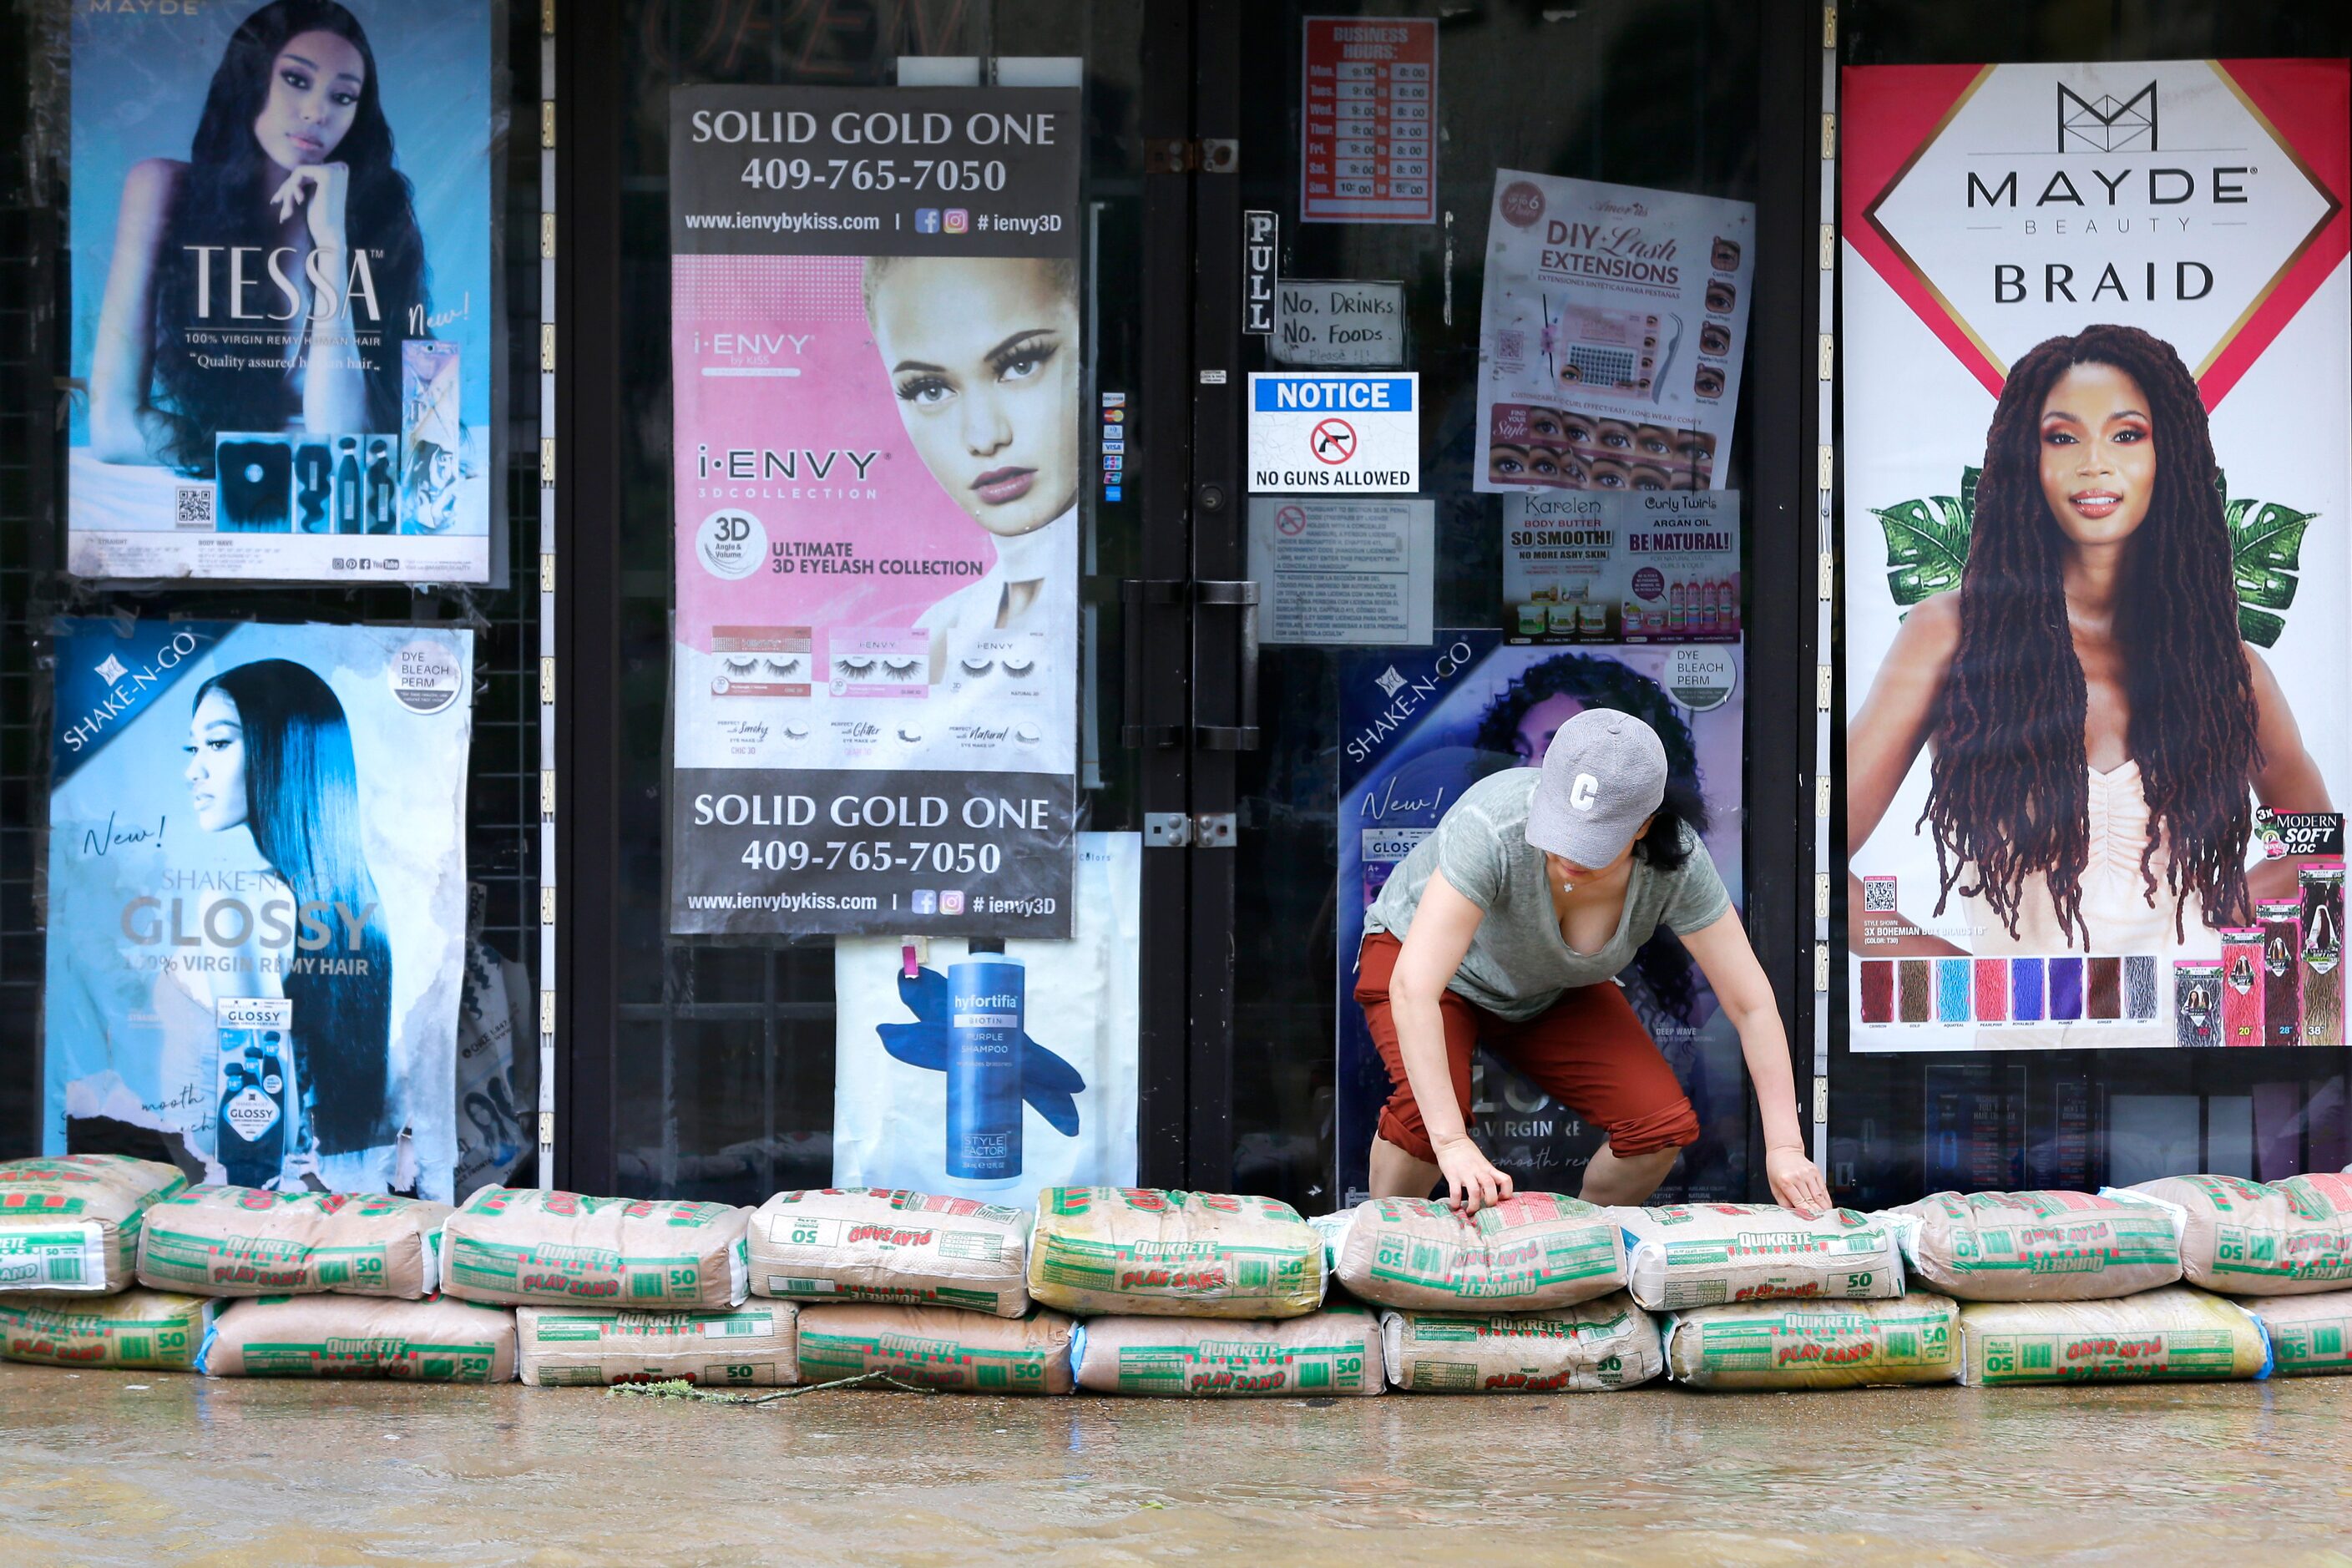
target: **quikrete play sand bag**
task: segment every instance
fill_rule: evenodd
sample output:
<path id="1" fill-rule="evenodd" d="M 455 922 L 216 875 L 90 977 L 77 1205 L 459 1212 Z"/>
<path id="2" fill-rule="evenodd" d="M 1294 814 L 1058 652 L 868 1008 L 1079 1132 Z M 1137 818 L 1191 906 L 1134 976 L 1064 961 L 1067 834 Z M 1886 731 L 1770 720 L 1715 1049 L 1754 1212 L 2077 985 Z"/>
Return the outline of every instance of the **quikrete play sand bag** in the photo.
<path id="1" fill-rule="evenodd" d="M 1327 1238 L 1332 1278 L 1360 1300 L 1391 1307 L 1427 1310 L 1525 1311 L 1565 1306 L 1607 1295 L 1623 1287 L 1623 1234 L 1608 1211 L 1556 1193 L 1528 1193 L 1465 1215 L 1438 1201 L 1403 1198 L 1375 1199 L 1312 1223 Z"/>
<path id="2" fill-rule="evenodd" d="M 513 1380 L 518 1354 L 514 1312 L 442 1297 L 417 1300 L 318 1294 L 239 1300 L 226 1305 L 215 1320 L 199 1355 L 198 1369 L 214 1377 L 287 1377 L 350 1378 L 453 1383 L 495 1383 Z"/>
<path id="3" fill-rule="evenodd" d="M 748 1229 L 751 1289 L 757 1295 L 808 1302 L 872 1302 L 955 1307 L 1007 1318 L 1022 1317 L 1029 1304 L 1025 1273 L 1031 1220 L 1026 1212 L 958 1197 L 890 1189 L 846 1188 L 778 1193 L 752 1213 Z"/>
<path id="4" fill-rule="evenodd" d="M 1029 1294 L 1041 1304 L 1083 1314 L 1170 1315 L 1235 1319 L 1295 1317 L 1317 1310 L 1323 1299 L 1325 1275 L 1323 1238 L 1287 1205 L 1264 1197 L 1115 1187 L 1054 1187 L 1042 1190 L 1029 1262 Z"/>
<path id="5" fill-rule="evenodd" d="M 1664 1331 L 1667 1368 L 1673 1380 L 1697 1388 L 1728 1390 L 1792 1390 L 1952 1382 L 1958 1376 L 1958 1303 L 1947 1296 L 1912 1291 L 1890 1300 L 1762 1300 L 1697 1309 L 1674 1314 Z"/>
<path id="6" fill-rule="evenodd" d="M 1385 1390 L 1380 1325 L 1370 1311 L 1357 1306 L 1339 1306 L 1299 1318 L 1233 1321 L 1119 1316 L 1091 1319 L 1080 1326 L 1073 1356 L 1077 1385 L 1091 1392 L 1181 1397 L 1372 1395 Z"/>
<path id="7" fill-rule="evenodd" d="M 158 1289 L 182 1289 L 222 1297 L 336 1292 L 415 1300 L 437 1289 L 438 1230 L 452 1210 L 447 1205 L 388 1195 L 304 1192 L 277 1193 L 255 1188 L 208 1184 L 185 1189 L 149 1209 L 141 1230 L 138 1274 L 142 1283 Z"/>
<path id="8" fill-rule="evenodd" d="M 2352 1289 L 2305 1295 L 2239 1298 L 2238 1303 L 2260 1321 L 2269 1339 L 2277 1375 L 2352 1374 Z"/>
<path id="9" fill-rule="evenodd" d="M 1635 1386 L 1656 1377 L 1664 1365 L 1657 1322 L 1622 1290 L 1594 1300 L 1528 1312 L 1483 1315 L 1390 1309 L 1381 1311 L 1384 1373 L 1391 1387 L 1419 1393 L 1517 1393 L 1605 1392 Z"/>
<path id="10" fill-rule="evenodd" d="M 187 1186 L 186 1179 L 174 1166 L 113 1154 L 70 1154 L 0 1163 L 0 1291 L 55 1290 L 103 1294 L 123 1289 L 134 1281 L 140 1229 L 144 1213 L 155 1202 Z"/>
<path id="11" fill-rule="evenodd" d="M 1063 1313 L 1039 1310 L 1020 1320 L 1008 1320 L 952 1308 L 858 1304 L 803 1307 L 799 1312 L 797 1342 L 800 1382 L 814 1385 L 877 1372 L 900 1382 L 945 1390 L 1002 1394 L 1067 1394 L 1072 1388 L 1071 1351 L 1076 1322 Z"/>
<path id="12" fill-rule="evenodd" d="M 628 1310 L 672 1309 L 710 1310 L 740 1305 L 748 1294 L 747 1209 L 717 1204 L 587 1196 L 558 1191 L 487 1187 L 476 1193 L 444 1223 L 441 1257 L 444 1294 L 466 1300 L 507 1304 L 592 1301 Z"/>
<path id="13" fill-rule="evenodd" d="M 709 1386 L 778 1386 L 797 1382 L 794 1304 L 757 1299 L 740 1308 L 713 1312 L 632 1312 L 567 1307 L 520 1307 L 516 1310 L 520 1381 L 528 1385 L 551 1387 L 681 1380 Z"/>
<path id="14" fill-rule="evenodd" d="M 1855 1300 L 1892 1299 L 1904 1293 L 1903 1271 L 1892 1225 L 1849 1209 L 1832 1209 L 1811 1220 L 1777 1205 L 1706 1204 L 1614 1210 L 1626 1234 L 1628 1289 L 1637 1303 L 1653 1312 L 1759 1300 L 1823 1298 Z"/>
<path id="15" fill-rule="evenodd" d="M 2111 1300 L 2174 1283 L 2181 1278 L 2180 1247 L 2170 1216 L 2151 1206 L 2074 1191 L 2028 1191 L 2013 1193 L 1939 1193 L 1885 1214 L 1895 1228 L 1913 1282 L 1963 1300 L 1983 1301 Z"/>
<path id="16" fill-rule="evenodd" d="M 2271 1359 L 2264 1333 L 2253 1317 L 2235 1302 L 2185 1286 L 2172 1286 L 2115 1300 L 2089 1302 L 1968 1303 L 1961 1308 L 1962 1383 L 1982 1386 L 2083 1381 L 2256 1380 L 2267 1375 Z"/>
<path id="17" fill-rule="evenodd" d="M 2282 1295 L 2329 1291 L 2352 1287 L 2352 1173 L 2322 1173 L 2296 1176 L 2273 1184 L 2229 1176 L 2200 1174 L 2159 1179 L 2109 1192 L 2110 1196 L 2149 1198 L 2168 1206 L 2176 1217 L 2186 1279 L 2194 1285 L 2228 1294 Z"/>
<path id="18" fill-rule="evenodd" d="M 0 1296 L 0 1358 L 63 1367 L 191 1371 L 217 1303 L 209 1298 L 132 1288 L 102 1297 L 65 1298 L 53 1293 Z"/>

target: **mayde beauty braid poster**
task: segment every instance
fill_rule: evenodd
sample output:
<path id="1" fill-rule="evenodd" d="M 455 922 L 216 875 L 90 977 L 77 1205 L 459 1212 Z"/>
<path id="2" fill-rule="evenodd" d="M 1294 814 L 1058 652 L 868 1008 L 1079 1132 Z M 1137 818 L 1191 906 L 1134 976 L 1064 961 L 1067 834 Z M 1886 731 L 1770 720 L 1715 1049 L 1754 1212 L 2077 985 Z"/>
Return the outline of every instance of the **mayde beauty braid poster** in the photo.
<path id="1" fill-rule="evenodd" d="M 2321 895 L 2352 773 L 2347 718 L 2347 525 L 2352 525 L 2346 201 L 2352 191 L 2347 61 L 2270 60 L 1851 68 L 1842 76 L 1842 385 L 1851 1031 L 1856 1050 L 2255 1045 L 2339 1043 L 2340 921 Z"/>
<path id="2" fill-rule="evenodd" d="M 683 88 L 671 96 L 676 579 L 670 928 L 678 933 L 1068 936 L 1075 832 L 1081 383 L 1077 248 L 1078 93 L 1045 89 L 803 89 Z"/>
<path id="3" fill-rule="evenodd" d="M 472 684 L 471 633 L 418 628 L 72 619 L 57 624 L 54 764 L 49 816 L 45 1151 L 137 1152 L 237 1184 L 452 1196 L 457 1028 L 467 928 L 464 813 Z"/>
<path id="4" fill-rule="evenodd" d="M 471 0 L 218 0 L 172 5 L 75 5 L 71 20 L 72 343 L 68 570 L 83 577 L 480 583 L 489 575 L 492 313 L 489 229 L 492 9 Z"/>

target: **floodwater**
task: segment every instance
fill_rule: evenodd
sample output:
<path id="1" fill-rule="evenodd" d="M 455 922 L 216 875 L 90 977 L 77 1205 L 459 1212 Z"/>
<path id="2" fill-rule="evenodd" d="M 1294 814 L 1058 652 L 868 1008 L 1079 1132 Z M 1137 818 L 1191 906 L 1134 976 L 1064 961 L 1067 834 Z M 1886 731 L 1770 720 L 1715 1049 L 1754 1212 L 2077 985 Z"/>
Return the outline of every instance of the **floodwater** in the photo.
<path id="1" fill-rule="evenodd" d="M 0 1378 L 0 1563 L 680 1564 L 846 1562 L 940 1566 L 1013 1560 L 1085 1565 L 1242 1559 L 1270 1564 L 1715 1563 L 2254 1560 L 2352 1565 L 2352 1377 L 2235 1384 L 1706 1394 L 1670 1389 L 1559 1396 L 1181 1402 L 824 1392 L 751 1408 L 568 1390 L 257 1382 L 7 1366 Z"/>

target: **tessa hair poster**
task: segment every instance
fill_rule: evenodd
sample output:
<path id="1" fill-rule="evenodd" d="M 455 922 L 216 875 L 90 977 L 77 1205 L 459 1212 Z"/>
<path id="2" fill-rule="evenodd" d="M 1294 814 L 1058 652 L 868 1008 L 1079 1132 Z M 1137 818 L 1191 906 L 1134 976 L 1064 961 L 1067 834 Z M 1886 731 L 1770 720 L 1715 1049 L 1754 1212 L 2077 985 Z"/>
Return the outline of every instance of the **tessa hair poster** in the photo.
<path id="1" fill-rule="evenodd" d="M 2352 521 L 2352 321 L 2346 269 L 2352 166 L 2346 60 L 2188 61 L 1851 68 L 1842 75 L 1842 427 L 1852 1044 L 1860 1051 L 2341 1044 L 2341 813 L 2352 779 L 2346 710 L 2347 523 Z"/>
<path id="2" fill-rule="evenodd" d="M 490 235 L 492 7 L 467 0 L 209 0 L 199 5 L 76 5 L 71 18 L 72 412 L 68 467 L 68 570 L 86 578 L 479 582 L 489 577 L 493 321 Z"/>
<path id="3" fill-rule="evenodd" d="M 464 812 L 472 683 L 471 633 L 420 628 L 74 619 L 58 622 L 53 779 L 49 812 L 45 1152 L 124 1152 L 173 1162 L 211 1180 L 287 1190 L 401 1191 L 448 1202 L 457 1152 L 452 1100 L 467 913 Z"/>

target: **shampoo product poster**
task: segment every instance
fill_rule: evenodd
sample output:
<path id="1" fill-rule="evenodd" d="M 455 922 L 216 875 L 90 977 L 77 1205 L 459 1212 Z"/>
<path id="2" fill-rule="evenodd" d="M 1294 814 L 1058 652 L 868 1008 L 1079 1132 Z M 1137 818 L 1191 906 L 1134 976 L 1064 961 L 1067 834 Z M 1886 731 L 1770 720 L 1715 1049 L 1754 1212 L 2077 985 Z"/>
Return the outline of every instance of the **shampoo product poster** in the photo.
<path id="1" fill-rule="evenodd" d="M 1474 488 L 1490 493 L 1576 490 L 1709 490 L 1727 480 L 1752 289 L 1755 207 L 1749 203 L 1498 169 L 1489 222 L 1481 326 L 1478 416 L 1487 448 Z"/>
<path id="2" fill-rule="evenodd" d="M 1843 73 L 1841 250 L 1849 1023 L 1857 1051 L 2341 1045 L 2341 921 L 2323 824 L 2352 793 L 2347 528 L 2352 518 L 2352 291 L 2347 264 L 2352 192 L 2352 65 L 2335 59 L 1859 68 Z"/>
<path id="3" fill-rule="evenodd" d="M 74 619 L 57 623 L 57 712 L 49 818 L 45 1152 L 131 1152 L 247 1184 L 450 1197 L 457 1149 L 453 1100 L 467 923 L 464 816 L 472 683 L 472 634 L 444 629 Z"/>
<path id="4" fill-rule="evenodd" d="M 491 10 L 469 0 L 231 0 L 231 4 L 75 5 L 71 22 L 71 356 L 76 386 L 69 436 L 68 570 L 82 577 L 483 583 L 489 570 L 492 360 L 500 350 L 491 303 Z"/>
<path id="5" fill-rule="evenodd" d="M 1705 838 L 1737 909 L 1743 901 L 1743 710 L 1741 649 L 1725 645 L 1576 648 L 1504 645 L 1497 631 L 1438 631 L 1433 647 L 1362 650 L 1341 663 L 1338 907 L 1340 910 L 1337 1006 L 1338 1192 L 1349 1203 L 1365 1194 L 1370 1131 L 1391 1089 L 1354 994 L 1362 914 L 1395 869 L 1468 786 L 1497 770 L 1537 765 L 1558 726 L 1589 707 L 1633 712 L 1658 731 L 1675 776 L 1695 784 L 1712 818 Z M 1693 960 L 1673 934 L 1661 931 L 1617 980 L 1687 1092 L 1703 1130 L 1663 1189 L 1675 1201 L 1738 1200 L 1747 1193 L 1748 1091 L 1738 1037 Z M 1475 1118 L 1483 1150 L 1525 1190 L 1574 1192 L 1604 1133 L 1483 1052 L 1474 1066 Z"/>
<path id="6" fill-rule="evenodd" d="M 935 939 L 909 978 L 906 946 L 898 940 L 845 939 L 835 942 L 837 1044 L 833 1183 L 996 1197 L 1053 1184 L 1133 1184 L 1136 1167 L 1140 837 L 1133 834 L 1079 834 L 1072 939 L 1065 941 L 1011 940 L 992 952 L 989 939 Z"/>
<path id="7" fill-rule="evenodd" d="M 1082 372 L 1077 247 L 1078 94 L 1060 89 L 707 88 L 672 94 L 672 349 L 675 391 L 675 560 L 671 928 L 686 934 L 1067 935 L 1075 831 Z"/>

